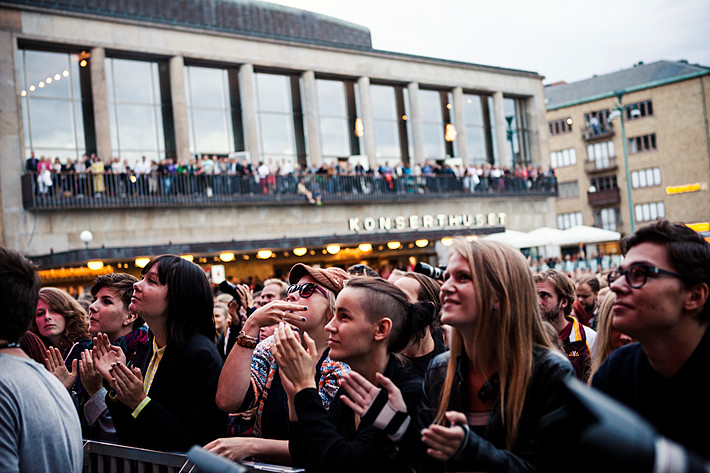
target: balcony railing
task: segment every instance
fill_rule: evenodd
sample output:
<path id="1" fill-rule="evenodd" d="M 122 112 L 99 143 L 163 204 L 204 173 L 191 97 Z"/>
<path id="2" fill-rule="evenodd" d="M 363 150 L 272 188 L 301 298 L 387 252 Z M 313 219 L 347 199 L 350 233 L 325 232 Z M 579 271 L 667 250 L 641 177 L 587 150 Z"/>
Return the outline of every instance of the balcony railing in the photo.
<path id="1" fill-rule="evenodd" d="M 586 127 L 583 131 L 583 136 L 584 140 L 589 141 L 595 141 L 604 139 L 612 137 L 614 134 L 613 124 L 609 123 L 603 122 L 596 125 L 590 125 Z"/>
<path id="2" fill-rule="evenodd" d="M 598 206 L 616 204 L 620 202 L 620 192 L 618 188 L 599 190 L 593 192 L 587 192 L 588 201 L 589 205 Z"/>
<path id="3" fill-rule="evenodd" d="M 591 161 L 585 161 L 584 166 L 585 172 L 588 174 L 593 174 L 601 172 L 605 172 L 614 171 L 618 169 L 616 157 L 610 157 Z"/>
<path id="4" fill-rule="evenodd" d="M 470 179 L 453 176 L 417 176 L 343 175 L 269 176 L 265 178 L 224 174 L 212 175 L 178 174 L 152 174 L 148 175 L 52 173 L 43 177 L 29 171 L 21 176 L 24 209 L 75 209 L 143 207 L 198 207 L 209 206 L 301 204 L 351 203 L 356 202 L 428 200 L 434 198 L 501 196 L 557 196 L 557 183 L 555 178 L 541 176 L 533 180 L 512 177 L 482 178 L 478 184 L 473 184 Z"/>

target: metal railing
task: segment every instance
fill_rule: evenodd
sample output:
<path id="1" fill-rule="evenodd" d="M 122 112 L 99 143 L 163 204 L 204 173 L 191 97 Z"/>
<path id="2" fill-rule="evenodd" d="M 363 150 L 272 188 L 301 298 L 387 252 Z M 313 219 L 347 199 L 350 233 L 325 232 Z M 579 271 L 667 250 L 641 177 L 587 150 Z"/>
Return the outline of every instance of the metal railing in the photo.
<path id="1" fill-rule="evenodd" d="M 557 183 L 554 177 L 542 176 L 532 179 L 513 177 L 482 177 L 476 184 L 472 178 L 452 176 L 339 175 L 271 176 L 264 178 L 226 174 L 205 175 L 187 174 L 101 174 L 53 173 L 42 176 L 34 172 L 28 172 L 21 175 L 24 209 L 72 209 L 144 207 L 186 207 L 293 203 L 298 204 L 340 203 L 394 200 L 400 201 L 473 196 L 557 196 Z"/>
<path id="2" fill-rule="evenodd" d="M 145 472 L 160 473 L 174 473 L 189 472 L 196 473 L 200 471 L 190 462 L 184 454 L 162 452 L 94 441 L 84 441 L 84 462 L 83 473 L 141 473 Z"/>

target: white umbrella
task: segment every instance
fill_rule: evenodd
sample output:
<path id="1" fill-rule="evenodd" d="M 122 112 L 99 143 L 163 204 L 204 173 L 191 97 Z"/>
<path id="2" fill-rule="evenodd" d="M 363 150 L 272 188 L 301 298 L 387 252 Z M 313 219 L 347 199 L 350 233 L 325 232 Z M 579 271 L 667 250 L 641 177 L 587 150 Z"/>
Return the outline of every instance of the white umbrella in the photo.
<path id="1" fill-rule="evenodd" d="M 511 230 L 507 230 L 504 232 L 491 234 L 483 237 L 483 239 L 495 241 L 507 244 L 517 249 L 524 248 L 528 248 L 540 246 L 545 244 L 540 239 L 523 232 Z"/>
<path id="2" fill-rule="evenodd" d="M 608 242 L 619 241 L 621 237 L 620 233 L 599 228 L 580 225 L 581 226 L 575 226 L 563 231 L 558 244 L 565 245 Z"/>

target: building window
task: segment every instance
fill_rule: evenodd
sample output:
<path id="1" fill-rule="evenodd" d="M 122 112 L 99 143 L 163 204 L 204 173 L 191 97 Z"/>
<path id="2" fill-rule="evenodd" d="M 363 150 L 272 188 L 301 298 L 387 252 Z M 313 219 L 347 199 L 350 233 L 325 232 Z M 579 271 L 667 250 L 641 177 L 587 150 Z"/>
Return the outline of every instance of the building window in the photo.
<path id="1" fill-rule="evenodd" d="M 400 86 L 380 85 L 374 85 L 370 86 L 375 132 L 375 139 L 376 159 L 379 164 L 385 164 L 390 161 L 396 162 L 401 161 L 408 161 L 409 157 L 408 126 L 408 115 L 406 100 L 406 89 Z"/>
<path id="2" fill-rule="evenodd" d="M 530 145 L 529 131 L 527 124 L 527 112 L 525 104 L 525 99 L 511 98 L 504 98 L 503 102 L 505 119 L 508 126 L 506 131 L 507 140 L 513 154 L 513 164 L 531 164 Z"/>
<path id="3" fill-rule="evenodd" d="M 632 120 L 654 115 L 653 114 L 652 100 L 647 100 L 624 106 L 624 111 L 626 120 Z"/>
<path id="4" fill-rule="evenodd" d="M 63 52 L 50 52 L 25 49 L 19 49 L 19 67 L 21 88 L 20 93 L 24 129 L 25 145 L 28 154 L 34 150 L 38 156 L 59 157 L 63 160 L 69 157 L 76 160 L 85 153 L 95 151 L 95 140 L 93 128 L 93 115 L 90 91 L 88 55 Z"/>
<path id="5" fill-rule="evenodd" d="M 267 73 L 254 73 L 256 89 L 258 126 L 261 160 L 270 166 L 275 167 L 277 163 L 286 158 L 294 164 L 298 158 L 295 127 L 298 117 L 302 127 L 302 115 L 296 116 L 293 105 L 298 102 L 300 112 L 300 93 L 298 79 L 290 76 Z"/>
<path id="6" fill-rule="evenodd" d="M 617 189 L 617 179 L 616 175 L 610 175 L 597 177 L 591 179 L 591 186 L 594 187 L 596 191 L 601 191 Z"/>
<path id="7" fill-rule="evenodd" d="M 659 166 L 654 168 L 649 168 L 631 172 L 632 188 L 639 188 L 657 186 L 661 185 L 661 175 Z"/>
<path id="8" fill-rule="evenodd" d="M 235 150 L 234 128 L 232 119 L 233 115 L 230 96 L 230 75 L 233 75 L 232 82 L 237 83 L 236 71 L 190 66 L 185 66 L 186 97 L 191 154 L 216 154 L 225 155 Z"/>
<path id="9" fill-rule="evenodd" d="M 587 113 L 584 115 L 585 125 L 585 134 L 588 136 L 595 136 L 604 134 L 610 132 L 610 128 L 608 124 L 608 118 L 610 113 L 610 109 L 604 109 Z"/>
<path id="10" fill-rule="evenodd" d="M 655 133 L 652 134 L 629 138 L 628 141 L 628 150 L 629 154 L 633 154 L 657 149 L 656 142 L 656 137 Z"/>
<path id="11" fill-rule="evenodd" d="M 137 162 L 141 156 L 146 156 L 149 161 L 160 161 L 168 152 L 175 153 L 172 117 L 169 95 L 169 80 L 167 64 L 161 64 L 154 62 L 131 60 L 107 57 L 105 62 L 109 105 L 112 151 L 114 155 L 132 162 Z"/>
<path id="12" fill-rule="evenodd" d="M 574 226 L 583 225 L 582 212 L 570 212 L 572 213 L 557 214 L 557 224 L 559 229 L 564 230 L 570 228 Z"/>
<path id="13" fill-rule="evenodd" d="M 569 133 L 572 132 L 572 120 L 570 116 L 565 118 L 548 122 L 549 135 L 552 136 Z"/>
<path id="14" fill-rule="evenodd" d="M 578 181 L 572 181 L 568 182 L 560 182 L 558 185 L 558 197 L 561 199 L 571 198 L 575 198 L 579 196 L 578 185 Z"/>
<path id="15" fill-rule="evenodd" d="M 595 215 L 595 225 L 600 228 L 607 230 L 614 231 L 621 225 L 620 218 L 620 210 L 617 206 L 613 208 L 608 208 L 596 209 L 594 213 Z"/>
<path id="16" fill-rule="evenodd" d="M 576 152 L 574 148 L 567 149 L 556 151 L 551 152 L 550 156 L 551 168 L 559 168 L 576 164 Z"/>
<path id="17" fill-rule="evenodd" d="M 478 165 L 489 163 L 493 163 L 493 144 L 491 132 L 491 127 L 489 107 L 489 97 L 469 94 L 465 94 L 463 107 L 466 126 L 466 139 L 468 148 L 469 162 Z"/>
<path id="18" fill-rule="evenodd" d="M 636 204 L 634 208 L 636 219 L 637 222 L 650 221 L 660 219 L 665 217 L 665 210 L 663 202 L 654 202 L 650 203 Z"/>
<path id="19" fill-rule="evenodd" d="M 322 147 L 321 151 L 324 157 L 346 157 L 350 155 L 350 128 L 345 83 L 341 81 L 316 79 L 316 87 L 320 134 Z"/>
<path id="20" fill-rule="evenodd" d="M 451 120 L 446 120 L 444 108 L 442 106 L 442 92 L 431 90 L 419 90 L 419 102 L 422 133 L 425 157 L 442 160 L 451 153 L 447 153 L 445 135 L 446 125 Z M 447 101 L 448 109 L 446 110 L 451 110 L 451 101 Z"/>
<path id="21" fill-rule="evenodd" d="M 609 141 L 599 142 L 587 145 L 588 161 L 596 163 L 596 168 L 603 169 L 610 167 L 610 159 L 615 158 L 615 153 L 613 141 Z"/>

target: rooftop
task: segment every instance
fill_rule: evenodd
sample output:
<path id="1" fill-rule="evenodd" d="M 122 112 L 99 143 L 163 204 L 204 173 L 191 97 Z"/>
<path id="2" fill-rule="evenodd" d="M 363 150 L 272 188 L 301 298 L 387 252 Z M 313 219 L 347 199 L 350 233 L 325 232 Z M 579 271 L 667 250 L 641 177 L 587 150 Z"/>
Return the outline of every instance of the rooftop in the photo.
<path id="1" fill-rule="evenodd" d="M 614 95 L 618 92 L 629 92 L 687 79 L 710 73 L 710 68 L 694 64 L 690 64 L 686 61 L 671 61 L 664 60 L 648 64 L 639 63 L 630 68 L 571 83 L 564 83 L 556 85 L 550 85 L 545 88 L 546 103 L 547 111 L 581 103 L 597 100 Z"/>

